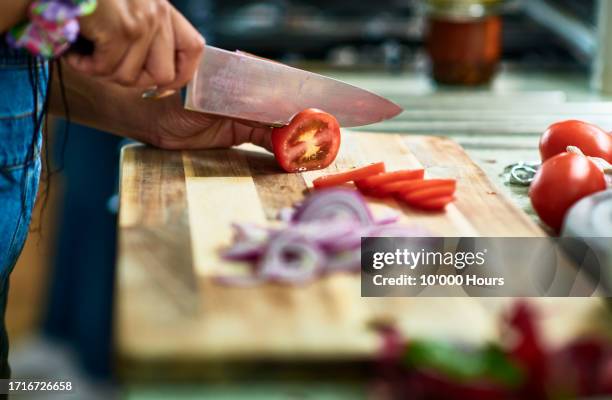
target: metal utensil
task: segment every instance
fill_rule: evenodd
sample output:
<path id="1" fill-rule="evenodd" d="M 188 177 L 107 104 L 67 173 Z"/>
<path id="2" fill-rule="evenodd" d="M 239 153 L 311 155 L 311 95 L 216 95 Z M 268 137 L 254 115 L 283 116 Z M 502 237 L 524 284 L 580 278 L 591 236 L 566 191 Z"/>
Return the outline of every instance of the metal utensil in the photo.
<path id="1" fill-rule="evenodd" d="M 241 52 L 231 52 L 213 47 L 208 45 L 195 77 L 188 87 L 185 108 L 191 110 L 262 123 L 273 126 L 282 126 L 288 124 L 293 116 L 306 108 L 318 108 L 335 116 L 342 127 L 352 127 L 366 125 L 390 119 L 403 111 L 401 107 L 388 100 L 368 91 L 337 80 Z"/>

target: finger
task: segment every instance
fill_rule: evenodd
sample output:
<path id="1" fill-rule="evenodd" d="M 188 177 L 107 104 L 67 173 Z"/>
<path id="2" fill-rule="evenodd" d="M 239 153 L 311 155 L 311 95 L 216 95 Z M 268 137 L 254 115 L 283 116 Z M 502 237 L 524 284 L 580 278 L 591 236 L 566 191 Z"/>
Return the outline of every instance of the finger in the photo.
<path id="1" fill-rule="evenodd" d="M 176 77 L 175 58 L 175 44 L 174 31 L 172 25 L 172 18 L 170 12 L 167 12 L 165 17 L 154 39 L 148 55 L 145 68 L 147 73 L 154 81 L 155 86 L 162 88 L 173 83 Z"/>
<path id="2" fill-rule="evenodd" d="M 260 127 L 254 129 L 251 135 L 250 142 L 271 152 L 273 152 L 273 149 L 271 137 L 271 132 L 272 132 L 271 128 L 264 128 Z"/>
<path id="3" fill-rule="evenodd" d="M 124 59 L 128 50 L 128 44 L 125 42 L 120 42 L 118 43 L 112 43 L 97 45 L 93 55 L 91 57 L 91 70 L 94 75 L 101 76 L 109 76 L 113 75 L 123 59 Z"/>
<path id="4" fill-rule="evenodd" d="M 175 50 L 176 74 L 175 81 L 163 89 L 180 89 L 192 80 L 204 51 L 205 45 L 205 40 L 183 15 L 173 8 L 171 12 L 173 31 L 175 42 Z"/>
<path id="5" fill-rule="evenodd" d="M 111 77 L 112 80 L 124 86 L 135 87 L 144 71 L 149 51 L 153 38 L 153 36 L 145 36 L 129 48 L 126 54 L 118 67 Z M 146 86 L 137 86 L 141 88 Z"/>
<path id="6" fill-rule="evenodd" d="M 138 30 L 133 32 L 133 36 L 136 38 L 129 47 L 119 65 L 111 77 L 114 81 L 124 86 L 135 87 L 137 83 L 142 82 L 142 74 L 145 70 L 146 63 L 150 52 L 153 41 L 159 31 L 159 22 L 156 18 L 158 7 L 154 7 L 152 2 L 150 13 L 145 16 L 141 15 L 138 18 L 140 24 Z M 146 22 L 147 26 L 140 26 Z M 142 88 L 147 86 L 137 86 Z"/>
<path id="7" fill-rule="evenodd" d="M 231 146 L 236 146 L 245 143 L 251 143 L 271 151 L 272 150 L 271 139 L 271 134 L 272 128 L 266 127 L 257 127 L 249 125 L 233 120 L 231 123 L 231 128 L 233 139 Z"/>

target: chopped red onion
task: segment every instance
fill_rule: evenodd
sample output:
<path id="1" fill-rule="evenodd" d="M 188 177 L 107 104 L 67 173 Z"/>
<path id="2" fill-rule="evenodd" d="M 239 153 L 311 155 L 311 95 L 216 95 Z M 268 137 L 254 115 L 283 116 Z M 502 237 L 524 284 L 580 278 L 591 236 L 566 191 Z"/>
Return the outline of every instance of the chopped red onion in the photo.
<path id="1" fill-rule="evenodd" d="M 279 219 L 286 223 L 284 227 L 264 228 L 251 224 L 234 224 L 235 240 L 233 245 L 223 251 L 223 257 L 230 260 L 251 262 L 254 269 L 252 276 L 223 277 L 218 279 L 218 283 L 239 286 L 251 286 L 270 281 L 298 284 L 308 282 L 320 274 L 341 271 L 356 272 L 360 270 L 361 254 L 360 250 L 362 237 L 426 237 L 431 235 L 422 229 L 397 225 L 399 214 L 389 214 L 377 220 L 374 219 L 365 201 L 358 192 L 344 189 L 329 189 L 314 193 L 295 209 L 283 209 L 279 214 Z"/>
<path id="2" fill-rule="evenodd" d="M 259 275 L 283 282 L 298 283 L 303 283 L 313 278 L 325 264 L 325 256 L 316 244 L 308 240 L 301 235 L 289 232 L 279 232 L 271 238 L 265 254 L 262 259 L 259 268 Z"/>
<path id="3" fill-rule="evenodd" d="M 233 261 L 255 261 L 264 254 L 267 245 L 264 240 L 264 242 L 237 241 L 222 252 L 222 257 L 228 260 Z"/>
<path id="4" fill-rule="evenodd" d="M 315 221 L 307 223 L 293 224 L 283 230 L 286 231 L 296 233 L 302 235 L 307 239 L 314 242 L 318 245 L 324 248 L 334 248 L 334 243 L 342 238 L 352 234 L 362 228 L 360 224 L 354 221 L 346 220 L 340 220 L 336 221 Z"/>
<path id="5" fill-rule="evenodd" d="M 343 189 L 328 189 L 315 192 L 308 197 L 297 209 L 293 217 L 293 222 L 298 223 L 302 223 L 314 221 L 328 221 L 340 219 L 348 219 L 357 221 L 364 225 L 369 225 L 373 223 L 373 217 L 363 197 L 353 190 Z"/>
<path id="6" fill-rule="evenodd" d="M 294 213 L 295 213 L 295 209 L 291 207 L 284 207 L 279 211 L 278 218 L 281 222 L 288 223 L 292 221 Z"/>

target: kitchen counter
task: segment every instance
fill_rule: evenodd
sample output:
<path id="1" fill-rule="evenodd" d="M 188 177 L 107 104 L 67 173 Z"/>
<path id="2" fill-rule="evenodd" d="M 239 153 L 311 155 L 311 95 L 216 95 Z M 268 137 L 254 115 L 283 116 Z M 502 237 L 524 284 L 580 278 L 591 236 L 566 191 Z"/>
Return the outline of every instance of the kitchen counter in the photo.
<path id="1" fill-rule="evenodd" d="M 495 184 L 517 204 L 532 215 L 525 188 L 506 186 L 501 175 L 505 166 L 514 162 L 538 160 L 537 144 L 539 136 L 549 124 L 561 119 L 579 118 L 597 123 L 612 131 L 612 100 L 592 93 L 587 88 L 587 79 L 578 72 L 522 73 L 508 69 L 502 72 L 491 87 L 472 90 L 435 88 L 422 73 L 394 75 L 354 72 L 320 71 L 342 80 L 367 88 L 392 99 L 406 108 L 406 112 L 394 120 L 370 127 L 356 129 L 372 132 L 409 132 L 415 134 L 449 136 L 462 145 Z M 289 384 L 278 387 L 264 380 L 253 386 L 247 382 L 242 385 L 214 385 L 178 387 L 162 385 L 158 387 L 129 385 L 127 399 L 148 399 L 163 398 L 164 390 L 177 399 L 200 398 L 207 395 L 216 398 L 246 399 L 259 398 L 289 399 L 302 396 L 315 398 L 350 399 L 365 397 L 362 385 Z M 610 316 L 605 313 L 602 302 L 595 299 L 561 299 L 551 309 L 559 313 L 576 313 L 581 326 L 574 326 L 567 334 L 611 328 Z M 564 325 L 558 325 L 563 337 Z"/>

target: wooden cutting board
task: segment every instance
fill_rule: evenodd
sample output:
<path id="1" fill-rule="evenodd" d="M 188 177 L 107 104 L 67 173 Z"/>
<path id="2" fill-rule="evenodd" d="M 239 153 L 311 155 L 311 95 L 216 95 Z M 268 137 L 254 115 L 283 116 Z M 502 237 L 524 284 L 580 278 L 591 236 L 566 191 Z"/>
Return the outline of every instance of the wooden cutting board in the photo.
<path id="1" fill-rule="evenodd" d="M 312 180 L 318 176 L 382 160 L 390 170 L 424 166 L 428 177 L 458 178 L 457 202 L 444 213 L 425 213 L 402 207 L 392 200 L 371 202 L 375 213 L 383 214 L 391 209 L 400 210 L 406 223 L 425 227 L 435 234 L 450 236 L 541 236 L 545 233 L 527 216 L 499 193 L 482 171 L 455 142 L 444 138 L 419 136 L 345 133 L 340 154 L 335 164 L 324 171 L 290 174 L 281 172 L 270 154 L 251 146 L 228 150 L 173 152 L 132 145 L 123 150 L 122 167 L 116 318 L 116 342 L 119 358 L 131 362 L 157 360 L 195 362 L 238 360 L 352 360 L 369 358 L 379 350 L 380 338 L 370 327 L 377 322 L 394 322 L 406 335 L 436 337 L 470 343 L 480 343 L 499 338 L 499 317 L 509 302 L 503 299 L 455 298 L 451 299 L 403 298 L 368 299 L 360 297 L 360 276 L 353 274 L 340 274 L 326 277 L 305 287 L 293 287 L 270 284 L 254 288 L 235 288 L 217 285 L 213 278 L 218 275 L 238 273 L 245 266 L 221 261 L 218 249 L 231 242 L 231 222 L 274 223 L 279 210 L 301 200 L 310 189 Z M 582 317 L 574 318 L 571 309 L 578 308 L 577 315 L 592 307 L 593 301 L 568 300 L 552 303 L 560 320 L 551 324 L 563 325 L 559 335 L 570 335 L 583 328 Z"/>

